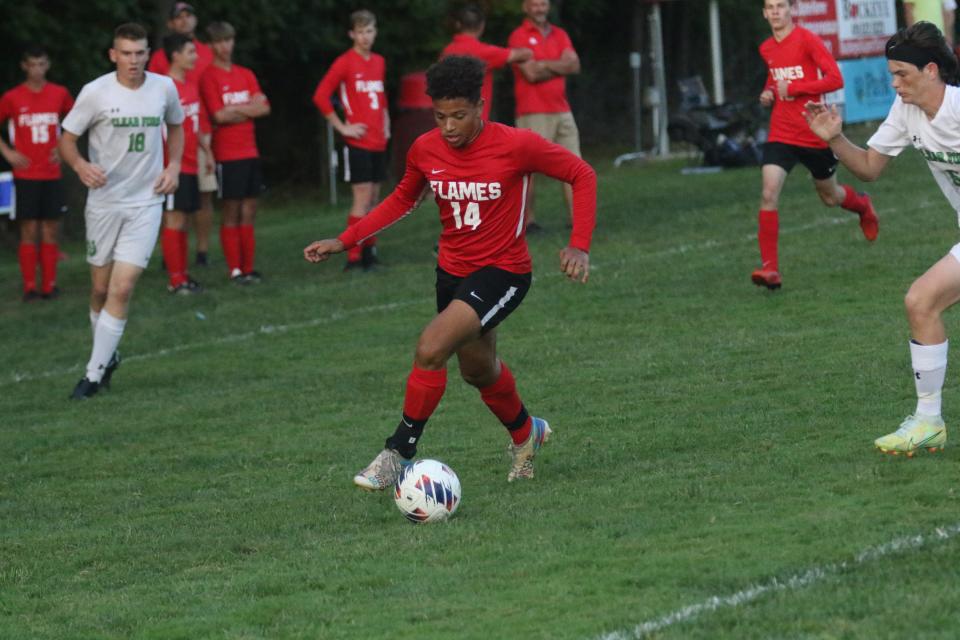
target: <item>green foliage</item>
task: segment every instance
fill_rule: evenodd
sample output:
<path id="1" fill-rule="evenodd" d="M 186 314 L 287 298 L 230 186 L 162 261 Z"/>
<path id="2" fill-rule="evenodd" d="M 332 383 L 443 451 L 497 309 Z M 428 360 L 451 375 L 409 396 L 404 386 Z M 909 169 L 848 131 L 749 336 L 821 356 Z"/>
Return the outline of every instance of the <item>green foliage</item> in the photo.
<path id="1" fill-rule="evenodd" d="M 136 291 L 113 389 L 83 404 L 65 400 L 89 351 L 88 276 L 80 243 L 65 247 L 73 258 L 62 265 L 60 301 L 27 305 L 16 300 L 16 260 L 1 262 L 0 334 L 5 340 L 0 430 L 0 625 L 3 638 L 486 638 L 590 638 L 817 566 L 848 561 L 861 550 L 958 520 L 957 448 L 910 461 L 877 454 L 871 439 L 894 428 L 915 403 L 901 298 L 908 285 L 955 242 L 956 220 L 917 154 L 905 153 L 871 189 L 882 220 L 878 242 L 866 244 L 851 213 L 822 207 L 801 168 L 788 181 L 780 206 L 783 289 L 775 294 L 751 285 L 760 179 L 756 168 L 684 178 L 677 163 L 612 167 L 599 157 L 600 209 L 588 285 L 568 283 L 556 271 L 565 215 L 557 186 L 541 180 L 537 217 L 549 230 L 531 241 L 536 280 L 522 307 L 499 328 L 499 350 L 514 372 L 526 406 L 550 420 L 556 434 L 537 461 L 536 480 L 507 485 L 506 433 L 451 365 L 447 393 L 427 428 L 420 454 L 446 460 L 462 478 L 465 499 L 455 519 L 443 526 L 412 527 L 397 512 L 389 496 L 362 494 L 349 481 L 395 426 L 417 333 L 433 315 L 431 250 L 438 224 L 431 202 L 379 238 L 386 269 L 374 274 L 343 274 L 340 259 L 321 266 L 307 265 L 299 253 L 308 241 L 340 231 L 346 210 L 320 206 L 316 198 L 264 201 L 258 221 L 259 267 L 267 278 L 258 288 L 229 285 L 220 255 L 209 271 L 194 270 L 209 290 L 196 298 L 170 297 L 156 256 Z M 957 538 L 831 573 L 828 579 L 667 628 L 657 638 L 888 638 L 956 636 Z M 953 430 L 957 407 L 955 370 L 945 387 L 946 419 Z"/>

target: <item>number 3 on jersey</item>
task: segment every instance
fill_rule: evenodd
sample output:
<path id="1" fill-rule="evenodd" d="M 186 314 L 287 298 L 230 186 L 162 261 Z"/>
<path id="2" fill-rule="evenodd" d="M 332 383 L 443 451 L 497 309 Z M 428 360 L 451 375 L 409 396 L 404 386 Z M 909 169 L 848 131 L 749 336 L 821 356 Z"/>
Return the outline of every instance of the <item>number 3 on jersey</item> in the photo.
<path id="1" fill-rule="evenodd" d="M 456 201 L 451 201 L 452 212 L 455 222 L 456 227 L 459 231 L 465 225 L 471 226 L 472 230 L 476 230 L 481 223 L 479 204 L 475 202 L 469 202 L 467 203 L 463 217 L 461 217 L 461 209 L 460 202 Z"/>

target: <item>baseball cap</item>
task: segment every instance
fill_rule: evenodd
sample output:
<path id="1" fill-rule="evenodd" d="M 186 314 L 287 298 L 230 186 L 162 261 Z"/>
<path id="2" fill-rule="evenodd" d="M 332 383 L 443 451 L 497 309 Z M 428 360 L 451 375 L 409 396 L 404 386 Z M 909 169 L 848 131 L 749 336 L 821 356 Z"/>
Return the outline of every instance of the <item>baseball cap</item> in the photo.
<path id="1" fill-rule="evenodd" d="M 196 13 L 193 6 L 186 2 L 175 2 L 172 6 L 170 12 L 170 17 L 171 19 L 175 18 L 185 11 L 189 12 L 191 14 L 196 15 Z"/>

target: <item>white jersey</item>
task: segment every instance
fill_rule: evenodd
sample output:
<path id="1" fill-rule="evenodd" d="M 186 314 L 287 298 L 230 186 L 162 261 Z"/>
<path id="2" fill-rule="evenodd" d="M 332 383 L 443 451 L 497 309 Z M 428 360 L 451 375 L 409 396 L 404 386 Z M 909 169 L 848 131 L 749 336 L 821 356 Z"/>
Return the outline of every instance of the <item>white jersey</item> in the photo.
<path id="1" fill-rule="evenodd" d="M 113 206 L 140 207 L 163 202 L 164 196 L 154 192 L 154 184 L 163 168 L 163 148 L 162 124 L 182 124 L 184 117 L 175 85 L 170 77 L 147 72 L 144 83 L 136 90 L 122 86 L 113 71 L 92 81 L 83 87 L 74 106 L 62 123 L 62 128 L 78 136 L 89 131 L 89 161 L 103 168 L 107 176 L 106 186 L 89 190 L 87 206 L 101 208 Z"/>
<path id="2" fill-rule="evenodd" d="M 886 119 L 868 142 L 868 146 L 885 155 L 895 157 L 909 144 L 917 149 L 926 160 L 931 171 L 946 198 L 958 213 L 958 221 L 960 221 L 960 87 L 947 85 L 943 101 L 936 115 L 931 121 L 917 105 L 904 104 L 898 95 Z"/>

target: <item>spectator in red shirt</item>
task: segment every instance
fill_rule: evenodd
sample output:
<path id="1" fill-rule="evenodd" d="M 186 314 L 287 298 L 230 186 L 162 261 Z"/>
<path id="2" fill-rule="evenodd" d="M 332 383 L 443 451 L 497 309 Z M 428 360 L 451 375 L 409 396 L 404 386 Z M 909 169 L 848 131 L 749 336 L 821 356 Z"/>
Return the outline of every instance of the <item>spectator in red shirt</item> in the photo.
<path id="1" fill-rule="evenodd" d="M 839 206 L 858 214 L 863 235 L 871 242 L 878 236 L 878 221 L 869 196 L 857 193 L 851 186 L 838 184 L 836 174 L 837 160 L 827 144 L 810 131 L 803 114 L 806 102 L 822 102 L 823 94 L 843 87 L 843 79 L 836 62 L 816 35 L 802 27 L 793 24 L 791 0 L 765 0 L 763 13 L 772 30 L 772 36 L 761 44 L 760 53 L 769 70 L 768 78 L 759 99 L 762 106 L 773 107 L 768 141 L 764 146 L 762 162 L 762 192 L 758 223 L 758 238 L 762 265 L 750 275 L 754 284 L 772 289 L 781 288 L 781 277 L 778 264 L 778 200 L 787 176 L 798 161 L 811 173 L 817 193 L 827 207 Z"/>
<path id="2" fill-rule="evenodd" d="M 56 149 L 60 132 L 60 122 L 73 106 L 74 100 L 65 87 L 46 81 L 46 75 L 50 67 L 49 57 L 43 48 L 35 46 L 23 52 L 20 65 L 25 75 L 25 82 L 3 94 L 0 100 L 0 125 L 9 120 L 11 137 L 9 145 L 0 138 L 0 152 L 13 169 L 16 194 L 16 216 L 20 230 L 19 262 L 23 283 L 23 301 L 56 298 L 59 293 L 56 283 L 56 271 L 59 252 L 58 235 L 61 219 L 66 210 L 61 180 L 60 159 Z M 39 292 L 35 283 L 38 261 L 41 267 L 41 284 Z"/>
<path id="3" fill-rule="evenodd" d="M 235 39 L 235 29 L 228 22 L 213 22 L 206 28 L 214 55 L 214 61 L 201 78 L 201 96 L 207 112 L 215 126 L 213 132 L 213 152 L 216 159 L 222 206 L 221 241 L 230 279 L 239 284 L 255 283 L 261 281 L 261 274 L 254 269 L 255 247 L 254 225 L 258 198 L 263 186 L 259 155 L 256 141 L 254 120 L 269 115 L 270 105 L 252 71 L 232 62 Z"/>
<path id="4" fill-rule="evenodd" d="M 356 485 L 367 490 L 383 490 L 393 485 L 403 465 L 410 463 L 426 423 L 440 401 L 446 387 L 447 361 L 456 354 L 463 380 L 478 389 L 483 401 L 510 433 L 513 460 L 507 481 L 534 477 L 533 458 L 551 434 L 547 421 L 530 415 L 520 399 L 511 370 L 497 356 L 495 327 L 517 308 L 531 285 L 531 263 L 525 239 L 523 198 L 530 172 L 540 172 L 574 185 L 574 223 L 569 245 L 560 251 L 560 270 L 574 281 L 586 282 L 589 271 L 589 251 L 596 211 L 596 176 L 592 168 L 577 156 L 531 132 L 484 121 L 480 94 L 484 75 L 483 62 L 470 56 L 449 56 L 434 64 L 427 72 L 427 93 L 431 97 L 437 128 L 417 138 L 407 156 L 405 174 L 395 191 L 368 215 L 335 238 L 317 241 L 304 248 L 305 259 L 317 263 L 347 249 L 413 211 L 429 186 L 438 205 L 442 230 L 440 237 L 436 285 L 438 313 L 421 334 L 407 385 L 401 420 L 381 453 L 353 478 Z"/>
<path id="5" fill-rule="evenodd" d="M 481 7 L 476 4 L 467 4 L 456 13 L 455 22 L 456 33 L 451 42 L 442 50 L 441 57 L 452 55 L 469 55 L 479 59 L 485 63 L 485 71 L 481 95 L 483 102 L 482 118 L 489 120 L 492 105 L 493 71 L 509 64 L 525 62 L 533 57 L 533 51 L 527 47 L 513 48 L 500 47 L 479 41 L 485 29 L 485 17 Z"/>
<path id="6" fill-rule="evenodd" d="M 371 51 L 377 35 L 375 15 L 366 9 L 351 13 L 349 36 L 354 45 L 335 60 L 316 88 L 312 101 L 339 134 L 344 138 L 344 179 L 351 184 L 352 203 L 347 220 L 348 226 L 360 221 L 379 201 L 380 185 L 385 178 L 386 148 L 390 133 L 390 124 L 385 91 L 385 62 L 382 56 Z M 361 267 L 366 271 L 379 264 L 376 247 L 376 238 L 372 236 L 348 252 L 345 270 Z M 338 115 L 329 98 L 335 91 L 339 94 L 345 117 L 345 121 Z"/>
<path id="7" fill-rule="evenodd" d="M 168 292 L 181 295 L 202 292 L 202 287 L 190 277 L 187 266 L 188 240 L 186 227 L 188 215 L 193 216 L 201 206 L 198 176 L 200 156 L 199 149 L 205 149 L 202 160 L 213 165 L 212 152 L 209 147 L 210 125 L 197 85 L 187 80 L 187 75 L 197 62 L 197 51 L 191 38 L 176 32 L 165 37 L 163 43 L 166 56 L 171 61 L 167 75 L 174 81 L 185 117 L 183 126 L 184 142 L 178 189 L 167 197 L 161 239 L 164 261 L 169 275 Z M 206 167 L 209 172 L 213 172 L 212 167 Z"/>
<path id="8" fill-rule="evenodd" d="M 508 39 L 508 45 L 514 48 L 529 47 L 534 51 L 533 59 L 514 65 L 516 112 L 517 127 L 531 129 L 548 140 L 559 144 L 579 156 L 580 152 L 579 133 L 566 96 L 566 76 L 580 73 L 580 60 L 566 31 L 548 21 L 550 0 L 523 0 L 523 10 L 527 17 Z M 531 184 L 527 200 L 528 233 L 541 231 L 541 226 L 535 222 L 533 185 Z M 569 185 L 564 185 L 563 189 L 569 212 L 572 220 L 572 193 Z"/>
<path id="9" fill-rule="evenodd" d="M 200 193 L 200 208 L 191 217 L 196 235 L 196 265 L 201 266 L 208 266 L 209 238 L 213 223 L 213 195 L 218 189 L 216 174 L 213 170 L 215 164 L 212 157 L 205 157 L 210 148 L 201 146 L 199 150 L 197 179 Z M 170 32 L 184 35 L 192 39 L 197 53 L 196 65 L 186 73 L 186 81 L 199 85 L 201 76 L 213 60 L 213 53 L 210 47 L 195 37 L 197 19 L 194 7 L 186 2 L 175 2 L 171 8 L 167 25 Z M 168 75 L 170 64 L 169 57 L 161 47 L 153 53 L 148 65 L 148 71 L 164 75 Z"/>

